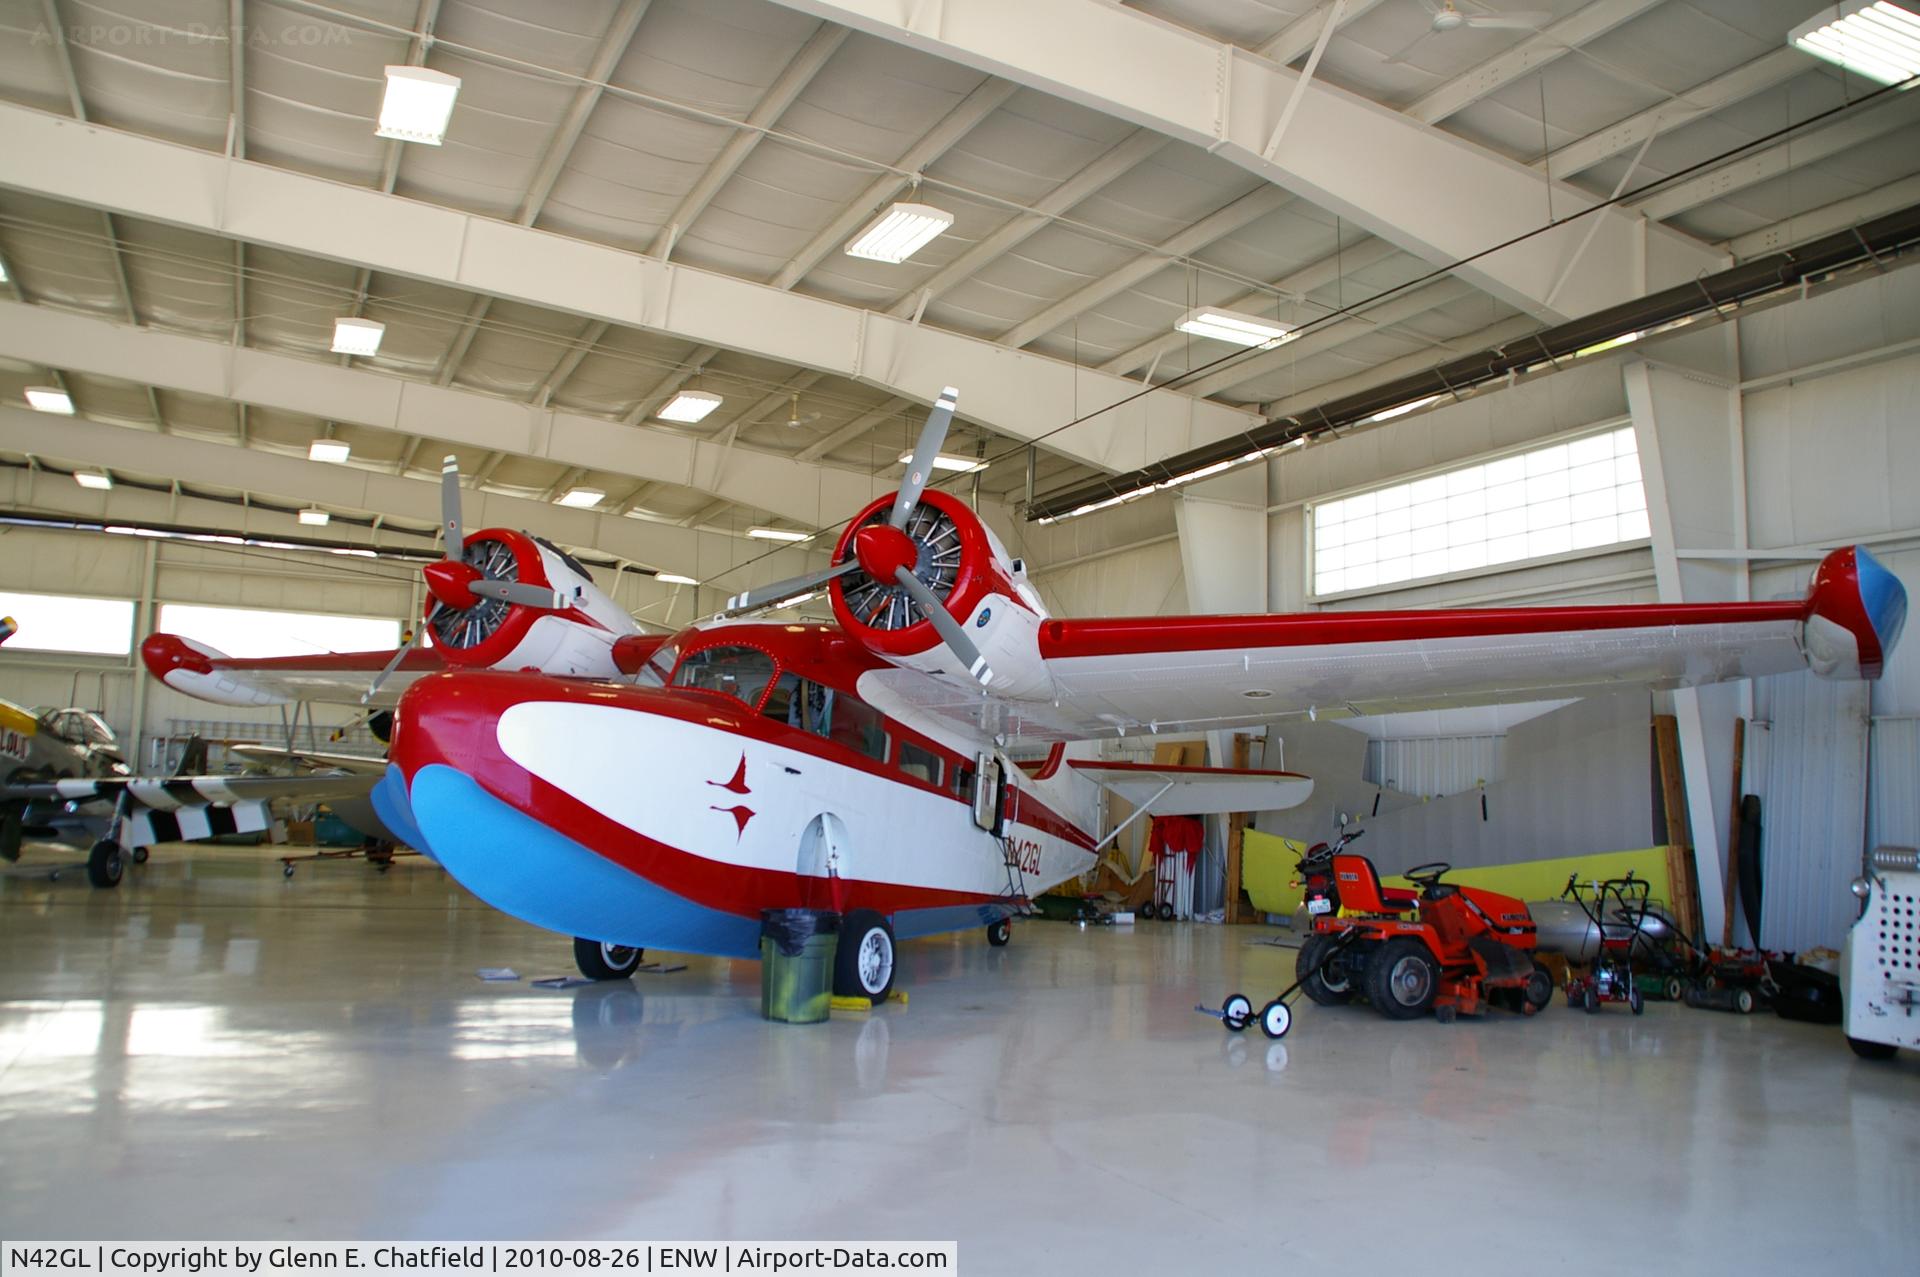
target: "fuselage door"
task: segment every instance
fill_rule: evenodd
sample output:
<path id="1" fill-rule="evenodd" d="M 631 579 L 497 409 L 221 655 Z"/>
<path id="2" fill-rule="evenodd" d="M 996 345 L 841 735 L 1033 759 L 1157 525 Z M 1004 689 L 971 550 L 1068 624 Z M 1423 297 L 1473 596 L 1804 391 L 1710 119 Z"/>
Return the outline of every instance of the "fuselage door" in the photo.
<path id="1" fill-rule="evenodd" d="M 973 821 L 978 828 L 996 835 L 1000 832 L 1004 808 L 1001 798 L 1002 790 L 1002 769 L 998 758 L 992 751 L 984 751 L 977 755 L 974 787 L 972 799 Z"/>

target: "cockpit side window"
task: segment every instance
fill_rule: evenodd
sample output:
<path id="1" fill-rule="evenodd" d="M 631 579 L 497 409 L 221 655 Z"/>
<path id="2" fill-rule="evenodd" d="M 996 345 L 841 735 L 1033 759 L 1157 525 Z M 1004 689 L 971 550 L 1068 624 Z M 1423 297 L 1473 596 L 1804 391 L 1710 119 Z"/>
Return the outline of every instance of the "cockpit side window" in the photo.
<path id="1" fill-rule="evenodd" d="M 673 677 L 672 686 L 718 692 L 734 697 L 750 707 L 757 706 L 775 672 L 775 662 L 770 655 L 756 648 L 740 646 L 719 646 L 690 654 L 681 662 Z"/>

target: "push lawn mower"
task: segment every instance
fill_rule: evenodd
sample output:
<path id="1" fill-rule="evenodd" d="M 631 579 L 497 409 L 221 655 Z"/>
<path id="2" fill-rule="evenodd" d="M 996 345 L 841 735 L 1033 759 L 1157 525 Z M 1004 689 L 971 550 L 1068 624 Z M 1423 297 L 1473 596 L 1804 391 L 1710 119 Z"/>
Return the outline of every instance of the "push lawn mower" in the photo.
<path id="1" fill-rule="evenodd" d="M 1635 1016 L 1644 1012 L 1644 998 L 1634 979 L 1634 949 L 1642 943 L 1642 932 L 1649 913 L 1650 884 L 1629 874 L 1625 877 L 1592 884 L 1584 895 L 1576 876 L 1570 876 L 1562 897 L 1576 903 L 1592 922 L 1598 937 L 1598 949 L 1588 974 L 1570 977 L 1565 988 L 1569 1007 L 1581 1006 L 1589 1013 L 1597 1013 L 1603 1003 L 1626 1002 Z"/>
<path id="2" fill-rule="evenodd" d="M 1445 1023 L 1460 1013 L 1481 1014 L 1495 999 L 1524 1014 L 1532 1014 L 1550 1001 L 1554 980 L 1532 957 L 1536 931 L 1524 902 L 1491 891 L 1442 882 L 1451 866 L 1437 861 L 1405 872 L 1417 889 L 1384 888 L 1369 859 L 1341 850 L 1362 833 L 1353 830 L 1331 846 L 1317 845 L 1298 863 L 1313 931 L 1296 959 L 1296 982 L 1261 1011 L 1262 1026 L 1277 1038 L 1268 1017 L 1284 1027 L 1291 1020 L 1286 1000 L 1297 988 L 1321 1006 L 1343 1005 L 1359 995 L 1389 1019 L 1411 1019 L 1431 1010 Z M 1235 994 L 1218 1013 L 1231 1030 L 1251 1024 L 1251 1000 Z"/>

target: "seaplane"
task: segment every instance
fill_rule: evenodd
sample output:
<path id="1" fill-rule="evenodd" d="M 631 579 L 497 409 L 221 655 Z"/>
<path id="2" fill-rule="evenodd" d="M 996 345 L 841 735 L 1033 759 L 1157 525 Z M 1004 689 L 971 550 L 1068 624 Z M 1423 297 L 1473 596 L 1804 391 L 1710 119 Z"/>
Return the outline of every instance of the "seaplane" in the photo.
<path id="1" fill-rule="evenodd" d="M 1830 677 L 1877 677 L 1905 621 L 1903 586 L 1862 547 L 1840 547 L 1818 564 L 1805 597 L 1778 602 L 1088 619 L 1051 617 L 1019 561 L 963 501 L 927 483 L 958 399 L 949 387 L 931 409 L 899 490 L 861 509 L 840 532 L 824 569 L 744 591 L 719 614 L 669 636 L 644 634 L 562 550 L 521 533 L 492 529 L 464 536 L 451 461 L 442 482 L 447 557 L 427 567 L 426 646 L 343 657 L 236 660 L 169 635 L 142 645 L 148 668 L 172 687 L 233 705 L 336 698 L 397 708 L 387 767 L 372 795 L 386 825 L 496 909 L 573 939 L 579 970 L 597 980 L 629 976 L 647 949 L 755 959 L 767 910 L 812 909 L 841 915 L 835 991 L 884 1001 L 893 987 L 898 941 L 979 928 L 993 946 L 1010 942 L 1012 917 L 1036 894 L 1090 870 L 1111 830 L 1101 831 L 1102 791 L 1119 792 L 1143 815 L 1284 809 L 1308 798 L 1311 779 L 1274 770 L 1163 766 L 1102 759 L 1104 743 L 1128 735 L 1234 729 L 1308 715 L 1352 715 L 1684 686 L 1805 669 Z M 832 624 L 760 619 L 772 606 L 821 588 L 829 591 Z"/>

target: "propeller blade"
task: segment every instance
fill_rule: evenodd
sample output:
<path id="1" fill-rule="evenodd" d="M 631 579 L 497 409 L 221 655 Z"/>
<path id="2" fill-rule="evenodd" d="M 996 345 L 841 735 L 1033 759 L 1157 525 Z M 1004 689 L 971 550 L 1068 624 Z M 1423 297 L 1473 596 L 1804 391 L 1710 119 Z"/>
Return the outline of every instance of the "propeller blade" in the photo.
<path id="1" fill-rule="evenodd" d="M 503 581 L 484 578 L 469 583 L 468 588 L 475 595 L 499 600 L 518 605 L 549 610 L 557 610 L 565 606 L 564 598 L 550 588 L 514 581 Z"/>
<path id="2" fill-rule="evenodd" d="M 944 442 L 957 401 L 958 390 L 947 386 L 942 391 L 924 425 L 895 502 L 889 521 L 895 529 L 903 529 L 930 476 L 934 460 Z"/>
<path id="3" fill-rule="evenodd" d="M 993 674 L 984 657 L 959 623 L 928 587 L 918 580 L 909 568 L 903 566 L 896 569 L 895 580 L 921 607 L 945 643 L 971 675 L 984 687 L 991 683 Z"/>
<path id="4" fill-rule="evenodd" d="M 406 656 L 421 640 L 426 630 L 442 605 L 435 599 L 422 624 L 413 630 L 405 641 L 376 676 L 360 699 L 361 704 L 367 704 L 385 682 L 399 667 Z"/>
<path id="5" fill-rule="evenodd" d="M 751 589 L 729 599 L 722 611 L 728 613 L 754 610 L 790 597 L 816 589 L 830 581 L 858 567 L 857 559 L 849 558 L 846 562 L 816 572 Z"/>
<path id="6" fill-rule="evenodd" d="M 464 540 L 461 516 L 461 504 L 457 456 L 448 455 L 443 459 L 442 478 L 442 528 L 445 535 L 445 554 L 448 559 L 462 560 L 464 552 Z"/>

